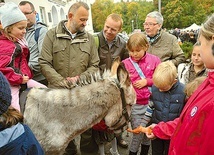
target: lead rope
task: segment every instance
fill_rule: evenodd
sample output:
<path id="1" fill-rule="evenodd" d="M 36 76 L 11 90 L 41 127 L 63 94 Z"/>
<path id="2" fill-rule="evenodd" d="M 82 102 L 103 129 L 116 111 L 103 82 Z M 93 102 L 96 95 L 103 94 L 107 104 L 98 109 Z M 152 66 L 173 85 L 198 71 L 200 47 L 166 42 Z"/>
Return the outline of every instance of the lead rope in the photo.
<path id="1" fill-rule="evenodd" d="M 124 130 L 124 128 L 127 124 L 127 120 L 129 123 L 129 117 L 126 106 L 127 104 L 125 98 L 124 90 L 123 89 L 120 85 L 119 81 L 116 79 L 115 80 L 116 84 L 119 89 L 120 89 L 122 104 L 122 114 L 118 121 L 113 125 L 112 124 L 111 128 L 115 128 L 113 127 L 115 126 L 121 121 L 123 116 L 124 116 L 126 121 L 119 127 L 115 129 L 114 130 L 115 133 L 117 133 Z"/>

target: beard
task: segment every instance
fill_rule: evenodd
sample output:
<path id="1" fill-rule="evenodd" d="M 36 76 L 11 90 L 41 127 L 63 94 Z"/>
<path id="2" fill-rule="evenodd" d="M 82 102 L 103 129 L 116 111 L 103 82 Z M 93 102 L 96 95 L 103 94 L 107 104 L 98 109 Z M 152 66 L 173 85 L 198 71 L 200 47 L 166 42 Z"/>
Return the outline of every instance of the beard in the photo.
<path id="1" fill-rule="evenodd" d="M 83 25 L 78 25 L 78 23 L 74 22 L 71 23 L 71 28 L 76 32 L 84 32 L 85 28 L 85 26 Z"/>

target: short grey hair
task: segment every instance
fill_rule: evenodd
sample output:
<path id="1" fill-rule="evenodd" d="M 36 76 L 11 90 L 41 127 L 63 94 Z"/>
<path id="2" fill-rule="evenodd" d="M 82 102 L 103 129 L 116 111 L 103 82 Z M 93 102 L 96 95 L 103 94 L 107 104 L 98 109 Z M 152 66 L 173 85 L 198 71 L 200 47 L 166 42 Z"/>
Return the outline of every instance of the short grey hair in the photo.
<path id="1" fill-rule="evenodd" d="M 153 12 L 148 13 L 146 17 L 148 17 L 155 18 L 158 24 L 164 25 L 163 24 L 163 20 L 164 22 L 162 14 L 157 11 L 153 11 Z"/>
<path id="2" fill-rule="evenodd" d="M 87 10 L 89 10 L 89 5 L 88 7 L 87 3 L 83 2 L 79 1 L 81 2 L 77 2 L 70 6 L 72 7 L 69 8 L 68 15 L 71 11 L 71 13 L 75 14 L 78 9 L 82 6 L 83 7 Z"/>

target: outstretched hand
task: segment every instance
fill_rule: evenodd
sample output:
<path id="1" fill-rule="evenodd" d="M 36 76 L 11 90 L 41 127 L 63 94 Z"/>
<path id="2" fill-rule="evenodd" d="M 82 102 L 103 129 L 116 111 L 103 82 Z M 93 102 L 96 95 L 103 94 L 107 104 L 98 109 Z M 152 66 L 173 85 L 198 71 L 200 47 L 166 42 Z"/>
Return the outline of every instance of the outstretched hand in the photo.
<path id="1" fill-rule="evenodd" d="M 150 127 L 146 127 L 138 126 L 138 127 L 132 130 L 133 129 L 127 129 L 128 132 L 131 132 L 136 134 L 145 133 L 149 135 L 152 134 L 152 129 Z"/>
<path id="2" fill-rule="evenodd" d="M 146 135 L 149 139 L 154 140 L 156 137 L 152 132 L 150 133 L 146 133 Z M 158 124 L 153 124 L 148 127 L 148 128 L 152 129 L 151 130 Z"/>

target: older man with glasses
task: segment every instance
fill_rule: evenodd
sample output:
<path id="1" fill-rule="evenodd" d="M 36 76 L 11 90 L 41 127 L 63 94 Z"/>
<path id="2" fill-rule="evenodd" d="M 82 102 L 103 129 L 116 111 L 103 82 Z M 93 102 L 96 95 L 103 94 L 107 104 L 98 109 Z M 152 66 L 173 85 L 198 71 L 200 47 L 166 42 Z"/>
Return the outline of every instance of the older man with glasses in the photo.
<path id="1" fill-rule="evenodd" d="M 19 7 L 20 9 L 26 17 L 27 19 L 27 26 L 26 33 L 25 37 L 28 43 L 29 48 L 30 52 L 29 66 L 32 70 L 34 74 L 34 75 L 33 79 L 43 84 L 47 85 L 47 82 L 45 78 L 41 73 L 40 71 L 40 67 L 38 62 L 38 58 L 41 52 L 43 40 L 46 34 L 47 30 L 48 30 L 46 25 L 44 23 L 36 21 L 36 17 L 37 13 L 34 6 L 31 2 L 27 1 L 22 1 L 19 3 Z"/>
<path id="2" fill-rule="evenodd" d="M 172 61 L 175 66 L 177 66 L 181 63 L 185 61 L 185 56 L 183 52 L 178 43 L 178 41 L 176 37 L 163 30 L 162 31 L 163 21 L 163 17 L 159 12 L 155 11 L 148 13 L 147 15 L 144 23 L 143 24 L 145 32 L 150 43 L 150 48 L 149 46 L 148 52 L 157 56 L 161 59 L 162 62 L 165 61 L 169 60 Z"/>

